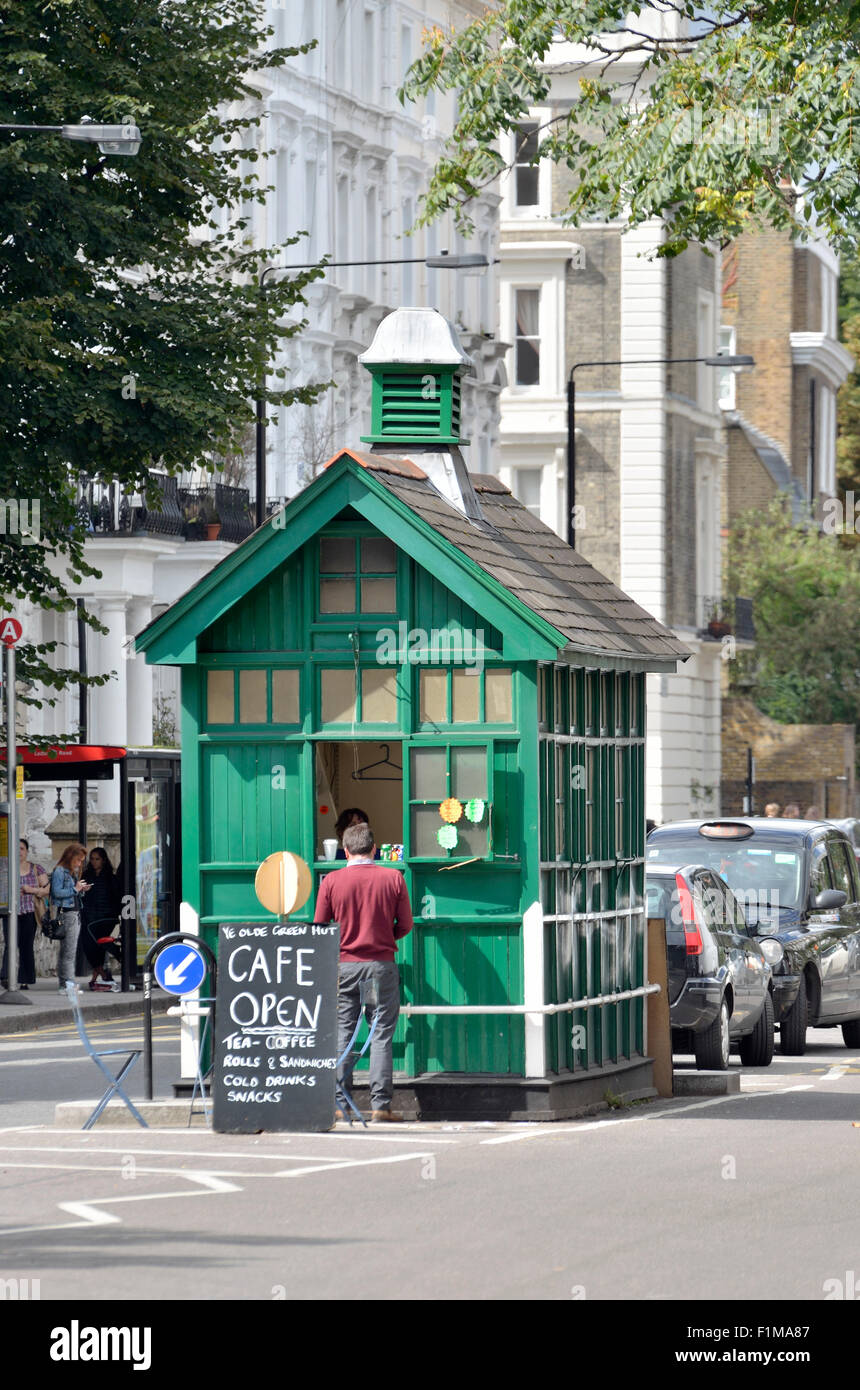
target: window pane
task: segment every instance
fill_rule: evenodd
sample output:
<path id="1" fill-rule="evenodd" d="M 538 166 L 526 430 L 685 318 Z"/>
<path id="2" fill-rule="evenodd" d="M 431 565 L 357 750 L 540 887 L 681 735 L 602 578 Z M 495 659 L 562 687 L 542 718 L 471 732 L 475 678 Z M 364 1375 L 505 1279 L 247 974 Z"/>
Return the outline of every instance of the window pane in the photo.
<path id="1" fill-rule="evenodd" d="M 447 722 L 447 672 L 443 671 L 421 670 L 419 680 L 420 684 L 419 715 L 420 723 L 429 722 L 438 724 Z"/>
<path id="2" fill-rule="evenodd" d="M 339 579 L 335 580 L 320 580 L 320 612 L 324 614 L 333 613 L 352 613 L 356 612 L 355 603 L 355 582 L 351 579 Z"/>
<path id="3" fill-rule="evenodd" d="M 451 768 L 452 794 L 462 801 L 472 797 L 487 799 L 487 752 L 485 747 L 452 747 L 451 752 Z"/>
<path id="4" fill-rule="evenodd" d="M 391 613 L 396 610 L 396 582 L 394 576 L 390 579 L 361 579 L 361 612 L 380 612 Z"/>
<path id="5" fill-rule="evenodd" d="M 350 538 L 323 538 L 320 542 L 320 573 L 333 573 L 346 574 L 355 572 L 355 541 Z"/>
<path id="6" fill-rule="evenodd" d="M 241 723 L 266 723 L 266 707 L 266 670 L 242 670 L 239 674 L 239 702 Z"/>
<path id="7" fill-rule="evenodd" d="M 512 489 L 517 499 L 534 515 L 539 518 L 540 514 L 540 505 L 542 468 L 517 468 L 513 470 Z"/>
<path id="8" fill-rule="evenodd" d="M 537 343 L 524 339 L 518 338 L 516 345 L 516 361 L 515 365 L 517 385 L 538 385 L 540 380 L 539 361 L 539 355 Z"/>
<path id="9" fill-rule="evenodd" d="M 301 723 L 300 704 L 300 674 L 298 670 L 275 670 L 272 675 L 272 723 Z"/>
<path id="10" fill-rule="evenodd" d="M 383 538 L 370 537 L 361 539 L 361 568 L 363 572 L 382 573 L 394 573 L 396 566 L 396 548 L 393 542 Z"/>
<path id="11" fill-rule="evenodd" d="M 234 671 L 208 671 L 207 684 L 207 723 L 235 723 L 234 696 Z"/>
<path id="12" fill-rule="evenodd" d="M 411 824 L 412 829 L 410 850 L 412 855 L 437 857 L 445 856 L 446 852 L 438 843 L 437 833 L 444 823 L 435 807 L 412 807 Z"/>
<path id="13" fill-rule="evenodd" d="M 536 206 L 539 201 L 539 170 L 537 166 L 520 166 L 516 170 L 516 206 Z"/>
<path id="14" fill-rule="evenodd" d="M 512 708 L 512 679 L 510 670 L 490 670 L 485 673 L 485 704 L 486 722 L 513 723 Z"/>
<path id="15" fill-rule="evenodd" d="M 480 675 L 456 670 L 452 674 L 452 722 L 479 722 Z"/>
<path id="16" fill-rule="evenodd" d="M 458 835 L 458 843 L 453 852 L 454 856 L 467 855 L 485 856 L 489 853 L 488 817 L 486 811 L 483 821 L 480 825 L 473 825 L 464 816 L 455 824 Z"/>
<path id="17" fill-rule="evenodd" d="M 323 723 L 350 723 L 355 721 L 355 674 L 352 668 L 322 670 L 321 675 L 321 715 Z"/>
<path id="18" fill-rule="evenodd" d="M 539 291 L 535 289 L 524 289 L 515 291 L 515 376 L 516 384 L 525 385 L 539 384 Z"/>
<path id="19" fill-rule="evenodd" d="M 374 722 L 397 723 L 396 677 L 395 673 L 391 668 L 370 668 L 362 671 L 362 722 Z"/>
<path id="20" fill-rule="evenodd" d="M 447 797 L 446 754 L 444 748 L 429 748 L 427 749 L 413 749 L 411 753 L 411 797 L 416 800 L 443 800 Z"/>

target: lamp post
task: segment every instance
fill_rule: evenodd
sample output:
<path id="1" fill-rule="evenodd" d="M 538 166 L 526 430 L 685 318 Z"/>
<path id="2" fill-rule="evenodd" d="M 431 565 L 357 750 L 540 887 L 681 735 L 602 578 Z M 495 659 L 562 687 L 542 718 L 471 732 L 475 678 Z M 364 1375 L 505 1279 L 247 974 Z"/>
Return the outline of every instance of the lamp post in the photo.
<path id="1" fill-rule="evenodd" d="M 320 268 L 386 266 L 410 264 L 423 264 L 430 269 L 473 270 L 486 269 L 491 262 L 481 253 L 469 253 L 450 255 L 446 250 L 437 254 L 421 257 L 386 259 L 335 261 L 328 261 Z M 255 524 L 258 529 L 265 521 L 267 484 L 266 465 L 265 365 L 263 366 L 261 376 L 257 384 L 256 407 L 255 460 L 256 489 Z M 259 291 L 261 312 L 265 301 L 266 277 L 271 274 L 316 268 L 317 263 L 269 267 L 262 271 L 259 281 Z"/>
<path id="2" fill-rule="evenodd" d="M 581 369 L 595 367 L 645 365 L 668 365 L 688 363 L 700 363 L 711 367 L 741 369 L 755 367 L 755 359 L 749 355 L 716 355 L 712 356 L 635 359 L 622 359 L 580 362 L 574 364 L 570 369 L 567 386 L 567 500 L 568 510 L 567 539 L 570 546 L 575 547 L 575 482 L 576 478 L 575 373 Z"/>

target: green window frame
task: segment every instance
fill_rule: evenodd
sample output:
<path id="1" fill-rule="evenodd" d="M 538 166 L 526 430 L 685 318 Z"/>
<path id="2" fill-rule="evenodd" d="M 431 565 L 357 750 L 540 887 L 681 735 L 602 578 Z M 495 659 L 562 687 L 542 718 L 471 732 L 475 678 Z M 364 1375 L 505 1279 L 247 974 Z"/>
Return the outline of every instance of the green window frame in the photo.
<path id="1" fill-rule="evenodd" d="M 493 741 L 464 742 L 404 742 L 404 775 L 408 780 L 404 790 L 404 804 L 407 819 L 405 830 L 408 860 L 417 863 L 493 858 L 492 792 L 493 788 Z M 450 797 L 456 797 L 464 806 L 473 796 L 485 802 L 484 816 L 477 826 L 468 821 L 465 814 L 453 825 L 458 834 L 458 844 L 449 850 L 438 844 L 434 834 L 446 824 L 438 813 L 441 802 Z M 470 777 L 467 772 L 467 754 L 480 754 L 480 759 L 472 759 L 473 769 Z M 433 853 L 418 854 L 419 842 L 433 846 Z M 474 767 L 480 768 L 480 775 L 475 778 Z M 415 795 L 431 791 L 432 795 Z"/>
<path id="2" fill-rule="evenodd" d="M 351 533 L 347 534 L 324 534 L 319 537 L 316 549 L 317 565 L 315 596 L 315 614 L 318 621 L 328 622 L 361 617 L 394 617 L 398 609 L 399 553 L 394 542 L 381 535 Z M 347 599 L 352 588 L 352 606 L 323 608 L 323 593 L 325 585 L 339 587 Z M 393 601 L 390 606 L 376 607 L 370 603 L 370 585 L 390 584 L 393 588 Z"/>
<path id="3" fill-rule="evenodd" d="M 414 706 L 416 713 L 416 728 L 424 733 L 450 727 L 456 729 L 468 726 L 507 729 L 516 727 L 515 684 L 513 668 L 506 666 L 489 666 L 474 674 L 468 674 L 466 667 L 454 665 L 449 666 L 417 665 L 414 680 Z M 497 677 L 507 674 L 509 685 L 510 720 L 498 720 L 487 718 L 487 676 Z M 445 716 L 442 720 L 425 717 L 425 691 L 430 677 L 438 683 L 439 690 L 444 682 L 444 702 Z M 457 720 L 458 686 L 466 692 L 474 681 L 477 691 L 474 718 Z"/>
<path id="4" fill-rule="evenodd" d="M 333 661 L 325 661 L 316 665 L 315 682 L 315 704 L 317 715 L 315 726 L 318 731 L 334 728 L 341 729 L 351 726 L 392 731 L 401 729 L 402 688 L 399 679 L 400 668 L 394 665 L 381 665 L 374 663 L 359 664 Z M 354 716 L 342 719 L 328 719 L 324 718 L 326 701 L 325 676 L 333 671 L 351 676 Z M 368 718 L 366 712 L 371 702 L 375 703 L 378 693 L 369 690 L 369 677 L 381 676 L 384 685 L 393 684 L 395 697 L 392 719 Z"/>
<path id="5" fill-rule="evenodd" d="M 228 667 L 207 667 L 204 688 L 205 727 L 214 729 L 249 730 L 273 727 L 299 729 L 304 725 L 302 667 L 273 667 L 255 664 Z M 275 705 L 281 713 L 285 702 L 294 705 L 295 717 L 274 719 Z M 215 701 L 223 702 L 224 708 L 216 713 L 230 714 L 229 718 L 212 718 Z"/>

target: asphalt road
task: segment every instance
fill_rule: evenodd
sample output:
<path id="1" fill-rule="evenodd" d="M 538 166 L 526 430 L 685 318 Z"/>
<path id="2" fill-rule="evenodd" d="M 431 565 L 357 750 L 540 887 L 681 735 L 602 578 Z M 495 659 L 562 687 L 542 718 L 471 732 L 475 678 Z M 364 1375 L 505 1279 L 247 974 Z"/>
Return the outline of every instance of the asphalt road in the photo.
<path id="1" fill-rule="evenodd" d="M 50 1128 L 55 1100 L 99 1095 L 91 1062 L 78 1056 L 69 1029 L 46 1035 L 0 1039 L 0 1278 L 39 1279 L 42 1299 L 432 1300 L 822 1300 L 860 1266 L 860 1211 L 854 1197 L 860 1150 L 860 1054 L 847 1052 L 837 1031 L 816 1033 L 805 1058 L 776 1058 L 770 1069 L 744 1070 L 740 1097 L 641 1104 L 597 1119 L 553 1125 L 404 1125 L 395 1131 L 337 1129 L 328 1135 L 225 1136 L 202 1130 L 97 1129 L 87 1134 Z M 159 1019 L 156 1068 L 162 1093 L 175 1070 L 175 1025 Z M 98 1024 L 100 1041 L 135 1036 L 133 1026 Z"/>

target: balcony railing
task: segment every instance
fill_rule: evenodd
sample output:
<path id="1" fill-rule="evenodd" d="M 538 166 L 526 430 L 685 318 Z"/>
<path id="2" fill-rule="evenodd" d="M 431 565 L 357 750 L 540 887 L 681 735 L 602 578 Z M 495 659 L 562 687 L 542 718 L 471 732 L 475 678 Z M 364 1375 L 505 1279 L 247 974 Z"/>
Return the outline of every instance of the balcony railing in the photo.
<path id="1" fill-rule="evenodd" d="M 204 487 L 179 489 L 177 478 L 155 472 L 151 476 L 154 486 L 147 495 L 126 490 L 118 482 L 104 483 L 97 480 L 84 480 L 79 487 L 78 514 L 87 533 L 91 535 L 156 535 L 197 540 L 216 538 L 236 544 L 249 536 L 254 528 L 248 489 L 218 483 Z"/>
<path id="2" fill-rule="evenodd" d="M 753 619 L 753 603 L 751 599 L 739 597 L 732 600 L 711 596 L 700 596 L 699 601 L 699 610 L 700 632 L 703 637 L 718 640 L 730 635 L 741 641 L 755 641 L 755 631 Z"/>

